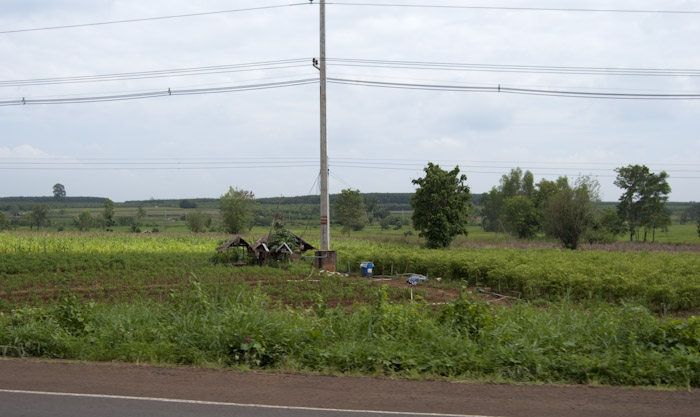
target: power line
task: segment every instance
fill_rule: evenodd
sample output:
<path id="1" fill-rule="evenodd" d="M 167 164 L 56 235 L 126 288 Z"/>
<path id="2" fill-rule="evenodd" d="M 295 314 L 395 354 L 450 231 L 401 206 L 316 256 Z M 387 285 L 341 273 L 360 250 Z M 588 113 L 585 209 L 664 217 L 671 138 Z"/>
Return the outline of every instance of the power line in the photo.
<path id="1" fill-rule="evenodd" d="M 477 64 L 413 61 L 398 61 L 332 58 L 327 60 L 334 66 L 425 70 L 497 72 L 549 73 L 558 74 L 593 75 L 641 76 L 682 76 L 695 77 L 700 76 L 700 69 L 627 68 L 540 66 Z M 306 67 L 311 58 L 296 58 L 290 59 L 245 63 L 210 66 L 140 71 L 91 75 L 10 80 L 0 81 L 0 87 L 11 87 L 100 82 L 189 76 L 292 68 Z"/>
<path id="2" fill-rule="evenodd" d="M 262 160 L 267 162 L 274 161 L 296 161 L 303 160 L 316 161 L 318 158 L 305 158 L 291 157 L 287 158 L 253 157 L 246 157 L 242 158 L 232 157 L 196 157 L 188 158 L 158 157 L 136 158 L 96 158 L 64 157 L 48 156 L 46 157 L 0 157 L 0 161 L 5 160 L 22 160 L 45 161 L 52 161 L 57 160 L 65 162 L 70 159 L 77 161 L 158 161 L 167 160 L 174 163 L 184 161 L 229 161 L 233 162 L 240 161 L 258 161 Z"/>
<path id="3" fill-rule="evenodd" d="M 593 75 L 645 76 L 682 76 L 695 77 L 700 76 L 700 70 L 696 69 L 644 68 L 629 68 L 566 66 L 540 66 L 507 64 L 505 65 L 485 64 L 412 61 L 370 60 L 364 59 L 328 58 L 329 64 L 335 66 L 381 68 L 425 70 L 460 71 L 496 72 L 564 74 Z"/>
<path id="4" fill-rule="evenodd" d="M 424 164 L 417 165 L 416 163 L 377 162 L 359 161 L 348 161 L 339 163 L 352 164 L 362 168 L 362 166 L 371 167 L 379 166 L 383 167 L 387 166 L 402 167 L 409 166 L 423 170 Z M 517 166 L 520 168 L 526 170 L 535 170 L 539 169 L 544 170 L 575 170 L 598 171 L 610 171 L 613 169 L 607 168 L 575 167 L 568 168 L 570 167 L 554 166 L 550 167 L 542 166 L 526 166 Z M 501 169 L 508 170 L 513 168 L 512 166 L 494 165 L 487 165 L 461 164 L 459 169 L 474 169 L 478 168 L 483 169 Z M 700 173 L 700 170 L 686 169 L 672 169 L 663 171 L 668 172 L 687 172 Z M 700 167 L 700 165 L 694 165 L 692 166 Z"/>
<path id="5" fill-rule="evenodd" d="M 472 164 L 476 163 L 481 164 L 491 163 L 496 164 L 509 164 L 519 166 L 523 164 L 546 164 L 569 165 L 611 165 L 616 166 L 627 165 L 627 162 L 579 162 L 557 161 L 519 161 L 497 160 L 466 160 L 444 159 L 429 159 L 433 162 L 463 164 Z M 424 163 L 427 158 L 415 159 L 391 158 L 349 158 L 332 158 L 333 161 L 366 161 L 393 162 L 397 161 L 402 162 L 419 162 Z M 689 166 L 700 167 L 698 163 L 691 164 L 679 163 L 646 163 L 642 165 L 651 166 L 659 165 L 668 166 Z"/>
<path id="6" fill-rule="evenodd" d="M 0 81 L 0 87 L 11 87 L 78 83 L 114 81 L 157 78 L 189 76 L 251 71 L 281 69 L 300 67 L 310 65 L 302 63 L 312 60 L 310 58 L 298 58 L 292 59 L 235 64 L 185 68 L 104 74 L 98 75 L 92 75 L 46 78 L 42 78 Z"/>
<path id="7" fill-rule="evenodd" d="M 602 9 L 566 8 L 518 7 L 490 6 L 463 6 L 457 5 L 411 4 L 367 3 L 330 2 L 326 5 L 343 6 L 381 7 L 422 8 L 447 9 L 481 10 L 488 11 L 515 11 L 538 12 L 570 12 L 615 13 L 658 14 L 676 14 L 680 15 L 689 14 L 700 14 L 700 11 L 684 10 L 655 10 L 633 9 Z M 0 35 L 7 34 L 87 27 L 141 22 L 184 18 L 262 10 L 292 7 L 307 5 L 310 3 L 293 3 L 289 4 L 274 5 L 225 10 L 150 17 L 86 23 L 10 30 L 0 31 Z"/>
<path id="8" fill-rule="evenodd" d="M 371 169 L 395 171 L 411 171 L 416 172 L 420 170 L 418 169 L 397 167 L 377 166 L 373 166 L 369 167 L 365 166 L 332 164 L 332 167 L 352 168 L 359 169 Z M 575 174 L 567 173 L 543 173 L 533 172 L 533 175 L 544 176 L 563 176 L 580 177 L 584 176 L 598 178 L 616 178 L 616 175 L 590 174 L 583 174 L 579 173 Z M 487 171 L 463 169 L 459 168 L 461 173 L 470 174 L 491 174 L 502 175 L 503 171 Z M 693 176 L 673 176 L 672 179 L 700 179 L 700 176 L 697 177 Z"/>
<path id="9" fill-rule="evenodd" d="M 24 98 L 20 99 L 0 101 L 0 106 L 12 106 L 46 104 L 71 104 L 135 100 L 160 97 L 171 96 L 212 94 L 256 90 L 270 89 L 304 85 L 317 83 L 319 79 L 313 78 L 278 82 L 274 83 L 253 84 L 212 88 L 186 89 L 173 90 L 172 89 L 138 93 L 95 96 L 71 97 L 48 99 L 30 99 Z"/>
<path id="10" fill-rule="evenodd" d="M 496 93 L 528 95 L 551 96 L 577 98 L 614 99 L 639 100 L 693 100 L 700 99 L 700 94 L 696 93 L 672 94 L 628 93 L 618 93 L 590 92 L 566 90 L 553 90 L 537 89 L 515 88 L 498 85 L 499 86 L 468 86 L 437 84 L 395 83 L 354 79 L 328 78 L 328 82 L 338 84 L 383 88 L 436 91 Z"/>
<path id="11" fill-rule="evenodd" d="M 125 167 L 121 166 L 117 167 L 4 167 L 0 166 L 0 170 L 54 170 L 67 171 L 71 170 L 76 171 L 131 171 L 135 170 L 142 171 L 167 170 L 212 170 L 235 169 L 262 169 L 285 168 L 297 168 L 312 167 L 317 168 L 319 164 L 315 163 L 299 164 L 277 165 L 260 165 L 238 166 L 216 166 L 208 165 L 180 167 L 176 166 L 166 167 Z"/>
<path id="12" fill-rule="evenodd" d="M 278 165 L 284 167 L 297 164 L 303 165 L 317 162 L 315 158 L 162 158 L 80 158 L 71 159 L 55 158 L 0 158 L 0 166 L 9 169 L 15 167 L 19 168 L 40 167 L 62 167 L 91 169 L 97 167 L 112 169 L 144 167 L 155 169 L 161 168 L 168 169 L 177 169 L 190 167 L 197 168 L 213 164 L 221 168 L 230 167 L 240 168 Z M 602 163 L 533 162 L 481 161 L 452 161 L 457 162 L 462 170 L 488 169 L 509 170 L 515 165 L 524 170 L 600 171 L 605 172 L 613 171 L 612 165 L 625 165 L 621 163 L 603 163 L 609 167 L 601 168 Z M 365 168 L 423 170 L 425 160 L 395 159 L 334 158 L 330 158 L 335 166 Z M 700 169 L 682 169 L 675 168 L 665 170 L 666 172 L 689 173 L 700 173 Z M 680 167 L 686 166 L 696 168 L 700 168 L 700 164 L 656 164 Z M 337 177 L 343 183 L 351 185 L 341 178 Z M 439 160 L 431 160 L 435 162 L 443 162 Z"/>
<path id="13" fill-rule="evenodd" d="M 597 9 L 575 8 L 555 8 L 533 7 L 515 7 L 493 6 L 474 6 L 452 5 L 418 4 L 368 3 L 328 2 L 327 5 L 346 6 L 378 7 L 423 8 L 446 9 L 461 9 L 474 10 L 497 11 L 515 11 L 538 12 L 576 12 L 599 13 L 626 13 L 649 14 L 700 14 L 700 11 L 684 10 L 655 10 L 633 9 Z"/>
<path id="14" fill-rule="evenodd" d="M 173 19 L 213 15 L 262 10 L 301 6 L 309 3 L 293 3 L 290 4 L 263 6 L 248 8 L 233 9 L 217 11 L 193 13 L 175 15 L 140 18 L 98 22 L 78 24 L 22 29 L 0 31 L 0 34 L 6 34 L 63 29 L 84 27 L 110 25 L 117 24 L 141 22 L 159 20 Z"/>
<path id="15" fill-rule="evenodd" d="M 383 88 L 436 91 L 497 93 L 578 98 L 632 100 L 695 100 L 700 99 L 700 94 L 696 93 L 670 94 L 590 92 L 567 90 L 555 90 L 516 88 L 504 86 L 475 86 L 432 84 L 398 83 L 352 79 L 328 78 L 328 83 Z M 319 81 L 315 78 L 309 78 L 271 83 L 255 84 L 210 88 L 157 90 L 139 93 L 57 98 L 42 98 L 36 99 L 26 98 L 11 100 L 0 100 L 0 106 L 11 106 L 45 104 L 71 104 L 133 100 L 170 96 L 209 94 L 268 89 L 313 84 Z"/>

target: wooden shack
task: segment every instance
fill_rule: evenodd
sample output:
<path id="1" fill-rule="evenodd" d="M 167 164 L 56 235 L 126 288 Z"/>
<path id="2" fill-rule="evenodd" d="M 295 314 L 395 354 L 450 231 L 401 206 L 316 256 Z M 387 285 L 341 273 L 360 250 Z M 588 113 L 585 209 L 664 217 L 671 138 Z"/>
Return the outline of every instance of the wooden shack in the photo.
<path id="1" fill-rule="evenodd" d="M 226 252 L 232 255 L 231 251 L 237 251 L 238 256 L 232 256 L 233 262 L 229 262 L 235 265 L 245 265 L 256 264 L 260 266 L 264 265 L 268 260 L 282 261 L 300 259 L 304 252 L 315 249 L 313 246 L 298 236 L 288 232 L 286 241 L 274 241 L 271 247 L 269 243 L 269 237 L 262 237 L 252 244 L 249 243 L 239 235 L 235 236 L 225 243 L 217 248 L 217 252 Z M 240 256 L 245 252 L 247 256 Z"/>

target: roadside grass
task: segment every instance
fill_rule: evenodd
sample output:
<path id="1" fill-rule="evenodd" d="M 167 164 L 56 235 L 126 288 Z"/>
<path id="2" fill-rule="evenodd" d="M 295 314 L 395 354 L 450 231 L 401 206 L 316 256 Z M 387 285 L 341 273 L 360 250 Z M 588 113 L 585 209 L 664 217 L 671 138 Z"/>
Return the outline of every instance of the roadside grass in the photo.
<path id="1" fill-rule="evenodd" d="M 187 287 L 172 292 L 167 303 L 145 300 L 118 304 L 83 303 L 70 293 L 63 295 L 55 304 L 37 307 L 26 306 L 0 315 L 0 354 L 6 356 L 60 358 L 84 360 L 142 362 L 167 364 L 297 370 L 325 373 L 355 373 L 416 378 L 487 379 L 516 382 L 579 383 L 687 388 L 700 386 L 700 319 L 677 320 L 659 319 L 642 307 L 627 304 L 617 307 L 602 303 L 592 303 L 584 306 L 563 302 L 545 308 L 522 304 L 507 308 L 472 299 L 465 292 L 459 299 L 436 310 L 423 303 L 390 303 L 384 287 L 374 288 L 373 300 L 353 308 L 329 308 L 321 297 L 316 305 L 304 309 L 276 308 L 270 297 L 242 283 L 219 288 L 192 280 Z"/>

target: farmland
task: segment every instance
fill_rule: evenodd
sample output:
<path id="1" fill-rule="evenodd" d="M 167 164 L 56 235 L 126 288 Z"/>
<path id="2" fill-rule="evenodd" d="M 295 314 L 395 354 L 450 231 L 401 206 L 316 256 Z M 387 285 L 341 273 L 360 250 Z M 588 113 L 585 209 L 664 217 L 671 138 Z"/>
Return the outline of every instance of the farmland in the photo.
<path id="1" fill-rule="evenodd" d="M 310 371 L 529 382 L 599 383 L 624 385 L 700 387 L 700 321 L 693 316 L 700 305 L 700 255 L 695 251 L 568 251 L 545 247 L 524 249 L 496 241 L 444 250 L 425 250 L 398 235 L 385 241 L 337 237 L 338 269 L 351 276 L 312 273 L 310 261 L 259 268 L 216 265 L 208 261 L 225 235 L 0 232 L 0 351 L 3 355 L 50 357 Z M 415 302 L 399 277 L 376 280 L 357 277 L 359 262 L 373 260 L 376 274 L 412 272 L 429 275 L 431 280 L 415 289 Z M 484 296 L 478 289 L 511 297 Z"/>

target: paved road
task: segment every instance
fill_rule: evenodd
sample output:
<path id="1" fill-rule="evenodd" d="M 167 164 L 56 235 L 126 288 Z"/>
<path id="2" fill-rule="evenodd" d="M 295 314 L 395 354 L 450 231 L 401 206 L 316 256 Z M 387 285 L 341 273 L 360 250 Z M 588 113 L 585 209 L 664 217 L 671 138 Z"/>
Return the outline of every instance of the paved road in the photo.
<path id="1" fill-rule="evenodd" d="M 457 415 L 408 413 L 377 411 L 326 409 L 297 407 L 273 406 L 170 399 L 64 393 L 56 393 L 29 391 L 5 390 L 0 389 L 0 412 L 3 417 L 75 417 L 79 416 L 120 417 L 172 417 L 176 416 L 185 417 L 318 417 L 422 417 L 457 417 Z M 473 415 L 460 417 L 482 417 Z"/>
<path id="2" fill-rule="evenodd" d="M 186 368 L 171 368 L 118 364 L 79 364 L 57 361 L 0 359 L 0 417 L 67 416 L 75 417 L 128 416 L 296 416 L 327 417 L 369 415 L 436 415 L 459 415 L 533 417 L 566 416 L 626 417 L 661 416 L 700 416 L 700 391 L 666 391 L 583 386 L 535 386 L 396 380 L 380 378 L 333 377 Z"/>

